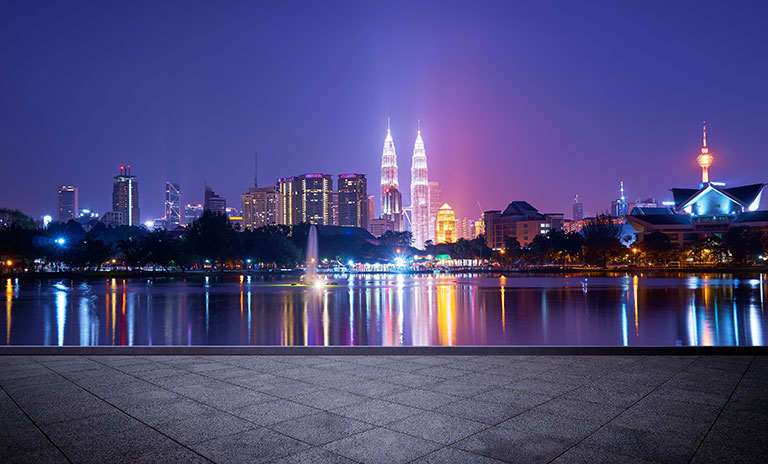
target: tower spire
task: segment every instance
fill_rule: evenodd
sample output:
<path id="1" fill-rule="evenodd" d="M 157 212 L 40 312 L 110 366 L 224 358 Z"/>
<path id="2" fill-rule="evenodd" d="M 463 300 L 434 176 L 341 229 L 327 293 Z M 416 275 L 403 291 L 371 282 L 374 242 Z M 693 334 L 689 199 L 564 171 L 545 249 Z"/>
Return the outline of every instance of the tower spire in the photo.
<path id="1" fill-rule="evenodd" d="M 709 178 L 708 167 L 712 164 L 713 160 L 713 155 L 709 151 L 707 146 L 706 131 L 706 120 L 703 123 L 703 135 L 701 153 L 697 156 L 697 161 L 699 165 L 702 169 L 702 184 L 706 184 L 709 183 Z"/>
<path id="2" fill-rule="evenodd" d="M 387 128 L 388 134 L 391 130 L 390 125 L 390 117 L 387 117 Z"/>

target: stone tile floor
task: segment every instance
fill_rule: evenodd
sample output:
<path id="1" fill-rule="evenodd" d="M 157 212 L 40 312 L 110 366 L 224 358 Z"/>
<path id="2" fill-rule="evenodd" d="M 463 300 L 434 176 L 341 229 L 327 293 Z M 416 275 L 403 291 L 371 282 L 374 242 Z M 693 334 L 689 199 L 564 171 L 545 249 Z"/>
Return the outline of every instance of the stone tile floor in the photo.
<path id="1" fill-rule="evenodd" d="M 765 462 L 768 451 L 768 356 L 362 356 L 0 356 L 0 462 L 136 462 L 417 463 L 528 463 Z"/>

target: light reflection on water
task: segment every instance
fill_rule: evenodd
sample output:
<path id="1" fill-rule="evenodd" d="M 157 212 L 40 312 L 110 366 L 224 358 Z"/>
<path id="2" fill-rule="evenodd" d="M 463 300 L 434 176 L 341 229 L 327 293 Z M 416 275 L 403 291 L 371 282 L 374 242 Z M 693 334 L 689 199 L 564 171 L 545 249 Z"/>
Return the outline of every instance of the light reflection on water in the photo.
<path id="1" fill-rule="evenodd" d="M 333 276 L 332 284 L 322 289 L 291 285 L 292 280 L 246 276 L 169 279 L 30 280 L 6 279 L 5 311 L 1 319 L 4 345 L 474 345 L 610 345 L 614 346 L 687 345 L 763 345 L 767 322 L 763 295 L 767 281 L 763 274 L 736 277 L 730 274 L 610 275 L 521 275 L 517 276 L 431 275 L 374 275 Z"/>

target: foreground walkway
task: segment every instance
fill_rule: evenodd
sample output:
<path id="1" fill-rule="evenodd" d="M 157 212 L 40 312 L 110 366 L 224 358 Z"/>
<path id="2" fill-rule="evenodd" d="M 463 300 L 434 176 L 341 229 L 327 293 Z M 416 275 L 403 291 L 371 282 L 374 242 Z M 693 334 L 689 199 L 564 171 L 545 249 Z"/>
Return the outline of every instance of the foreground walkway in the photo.
<path id="1" fill-rule="evenodd" d="M 768 356 L 751 356 L 476 356 L 0 356 L 0 462 L 173 462 L 388 463 L 603 462 L 763 462 L 768 451 Z"/>

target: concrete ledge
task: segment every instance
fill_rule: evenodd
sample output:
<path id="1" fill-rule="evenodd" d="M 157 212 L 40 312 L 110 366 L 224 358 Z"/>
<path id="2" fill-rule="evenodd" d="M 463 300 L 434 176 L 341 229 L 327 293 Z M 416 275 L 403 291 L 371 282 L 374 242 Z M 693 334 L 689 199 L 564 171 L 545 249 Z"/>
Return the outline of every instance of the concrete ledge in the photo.
<path id="1" fill-rule="evenodd" d="M 713 355 L 768 355 L 768 346 L 742 346 L 738 347 L 724 346 L 686 346 L 676 347 L 658 346 L 636 347 L 600 346 L 400 346 L 396 347 L 388 346 L 129 346 L 8 346 L 0 348 L 0 356 L 5 355 L 193 355 L 197 356 L 208 355 L 362 355 L 460 355 L 464 356 L 485 355 L 615 355 L 684 355 L 688 356 Z"/>

